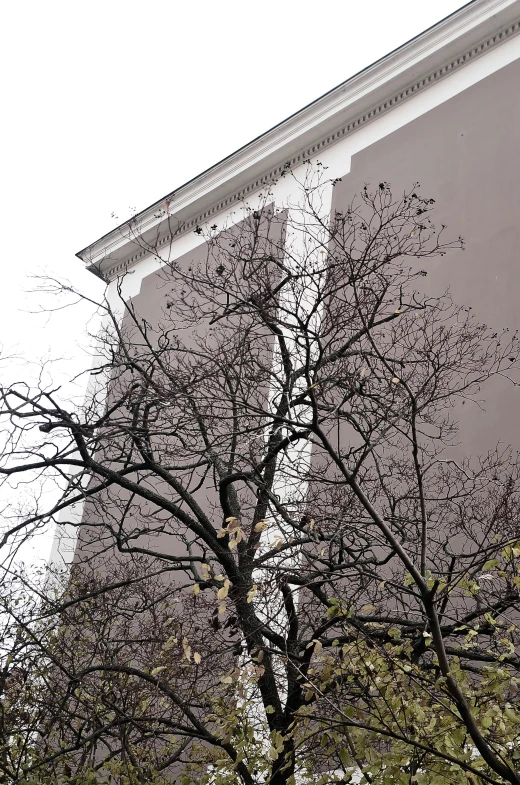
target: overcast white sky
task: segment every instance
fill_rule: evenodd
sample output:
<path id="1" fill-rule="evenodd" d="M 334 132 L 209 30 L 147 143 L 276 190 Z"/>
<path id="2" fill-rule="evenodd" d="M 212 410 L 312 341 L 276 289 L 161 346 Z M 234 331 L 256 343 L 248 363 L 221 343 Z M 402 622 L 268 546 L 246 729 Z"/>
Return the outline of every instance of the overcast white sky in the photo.
<path id="1" fill-rule="evenodd" d="M 0 342 L 5 353 L 14 350 L 28 362 L 46 355 L 70 359 L 55 368 L 57 377 L 78 368 L 87 310 L 61 312 L 45 319 L 26 312 L 48 302 L 24 292 L 33 286 L 28 276 L 45 272 L 67 278 L 88 293 L 99 291 L 100 282 L 84 270 L 73 254 L 115 226 L 112 213 L 125 220 L 132 208 L 141 210 L 344 80 L 463 5 L 459 0 L 437 0 L 429 3 L 418 0 L 329 0 L 322 4 L 305 0 L 269 0 L 250 2 L 233 0 L 182 2 L 175 0 L 88 0 L 29 0 L 3 3 L 0 60 L 2 79 L 1 169 L 2 273 L 0 288 Z"/>

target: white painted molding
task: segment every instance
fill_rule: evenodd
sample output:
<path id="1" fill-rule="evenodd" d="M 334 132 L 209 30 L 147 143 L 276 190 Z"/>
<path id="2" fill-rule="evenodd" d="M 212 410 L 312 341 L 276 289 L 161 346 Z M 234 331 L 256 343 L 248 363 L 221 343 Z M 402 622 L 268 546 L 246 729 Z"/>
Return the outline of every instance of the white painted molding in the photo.
<path id="1" fill-rule="evenodd" d="M 159 238 L 160 247 L 249 197 L 278 176 L 285 165 L 296 167 L 304 160 L 315 156 L 453 74 L 513 38 L 520 30 L 520 0 L 475 0 L 435 26 L 336 88 L 144 211 L 77 254 L 90 270 L 109 281 L 151 254 L 137 239 Z"/>

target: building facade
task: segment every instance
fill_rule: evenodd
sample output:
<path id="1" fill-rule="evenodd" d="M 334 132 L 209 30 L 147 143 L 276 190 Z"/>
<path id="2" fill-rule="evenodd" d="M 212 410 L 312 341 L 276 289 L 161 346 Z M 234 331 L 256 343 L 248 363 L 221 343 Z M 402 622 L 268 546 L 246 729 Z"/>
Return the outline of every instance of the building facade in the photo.
<path id="1" fill-rule="evenodd" d="M 345 82 L 283 122 L 78 253 L 80 260 L 108 283 L 107 298 L 122 319 L 126 299 L 144 312 L 153 310 L 158 299 L 157 282 L 162 261 L 152 249 L 167 249 L 168 260 L 198 258 L 205 252 L 205 229 L 212 225 L 231 226 L 242 218 L 244 202 L 252 209 L 263 201 L 266 187 L 270 186 L 274 207 L 285 208 L 295 197 L 295 179 L 278 176 L 289 168 L 298 180 L 310 163 L 327 166 L 327 178 L 341 180 L 334 189 L 328 189 L 321 207 L 324 217 L 345 208 L 365 184 L 388 182 L 396 194 L 418 182 L 425 194 L 436 200 L 435 222 L 447 224 L 450 231 L 465 237 L 466 253 L 445 261 L 433 260 L 428 271 L 437 288 L 449 289 L 455 301 L 472 308 L 481 320 L 498 329 L 507 326 L 512 332 L 520 327 L 516 293 L 520 235 L 520 0 L 475 0 L 429 30 Z M 497 442 L 520 447 L 517 425 L 517 389 L 500 383 L 484 411 L 460 410 L 460 417 L 466 451 L 481 453 Z M 71 539 L 59 530 L 54 544 L 52 559 L 70 560 L 74 547 Z M 74 514 L 81 520 L 82 507 L 79 503 Z"/>
<path id="2" fill-rule="evenodd" d="M 320 583 L 321 542 L 328 542 L 330 559 L 325 568 L 332 579 L 344 569 L 344 539 L 355 541 L 362 527 L 351 514 L 353 482 L 337 483 L 338 494 L 335 498 L 333 472 L 341 461 L 342 450 L 352 455 L 359 446 L 354 440 L 345 447 L 341 443 L 349 418 L 334 426 L 323 403 L 322 443 L 309 448 L 308 435 L 297 415 L 309 389 L 316 387 L 318 397 L 328 384 L 331 412 L 337 411 L 333 378 L 307 387 L 294 385 L 291 393 L 294 421 L 284 435 L 285 446 L 276 442 L 276 414 L 269 422 L 269 438 L 265 438 L 262 407 L 269 409 L 275 396 L 268 391 L 270 382 L 285 373 L 282 339 L 276 349 L 276 336 L 283 338 L 294 328 L 291 297 L 300 298 L 295 308 L 300 314 L 313 313 L 313 294 L 295 285 L 285 301 L 272 296 L 281 275 L 288 275 L 288 281 L 297 268 L 290 267 L 304 258 L 311 287 L 321 287 L 316 252 L 327 258 L 326 276 L 332 275 L 335 235 L 329 231 L 339 215 L 344 230 L 354 200 L 368 192 L 393 196 L 405 195 L 400 215 L 408 214 L 410 204 L 417 210 L 412 220 L 435 204 L 431 214 L 436 227 L 446 226 L 446 237 L 456 241 L 441 254 L 415 254 L 425 266 L 426 278 L 420 278 L 418 301 L 445 294 L 488 327 L 491 342 L 503 331 L 512 348 L 503 368 L 501 364 L 482 397 L 476 389 L 466 399 L 464 384 L 438 420 L 423 419 L 424 433 L 437 425 L 446 436 L 447 454 L 435 453 L 435 461 L 450 460 L 459 472 L 454 484 L 460 481 L 473 456 L 485 456 L 496 450 L 493 460 L 484 458 L 482 466 L 500 466 L 500 451 L 515 456 L 511 464 L 518 467 L 520 386 L 517 368 L 520 322 L 516 291 L 519 277 L 520 214 L 520 0 L 474 0 L 454 14 L 336 88 L 202 174 L 185 184 L 77 254 L 84 264 L 107 283 L 107 300 L 116 326 L 110 378 L 95 372 L 89 392 L 91 423 L 83 433 L 94 439 L 92 452 L 102 453 L 104 464 L 99 474 L 99 493 L 90 494 L 85 505 L 79 500 L 72 510 L 67 508 L 54 542 L 52 560 L 57 563 L 74 559 L 83 565 L 102 552 L 105 572 L 116 569 L 114 539 L 119 528 L 124 546 L 130 551 L 138 544 L 140 555 L 158 557 L 162 566 L 182 562 L 183 591 L 190 587 L 192 578 L 205 605 L 195 613 L 190 610 L 196 599 L 190 594 L 178 601 L 179 617 L 179 657 L 190 660 L 189 634 L 201 644 L 197 664 L 204 663 L 204 638 L 199 627 L 210 624 L 228 648 L 227 660 L 212 652 L 214 664 L 194 683 L 202 703 L 215 687 L 216 671 L 244 651 L 241 641 L 247 641 L 247 650 L 253 661 L 262 644 L 258 626 L 269 616 L 271 641 L 284 668 L 288 661 L 286 641 L 293 635 L 286 586 L 294 587 L 300 616 L 299 643 L 302 653 L 322 642 L 314 639 L 324 611 L 307 587 Z M 460 491 L 464 513 L 446 522 L 439 508 L 460 502 L 457 495 L 439 504 L 434 491 L 429 499 L 438 527 L 422 555 L 419 546 L 420 532 L 414 510 L 407 510 L 409 529 L 382 542 L 374 535 L 366 549 L 378 569 L 377 580 L 369 570 L 356 572 L 358 562 L 364 554 L 363 532 L 349 552 L 353 570 L 338 582 L 352 608 L 360 605 L 358 624 L 372 624 L 363 607 L 382 614 L 381 628 L 388 621 L 387 616 L 401 611 L 400 622 L 405 633 L 419 616 L 427 627 L 431 621 L 425 589 L 421 602 L 407 595 L 409 584 L 403 581 L 406 563 L 421 563 L 417 586 L 427 575 L 428 559 L 432 570 L 439 569 L 439 580 L 449 572 L 452 551 L 458 549 L 460 560 L 466 559 L 465 547 L 480 548 L 481 541 L 489 544 L 474 521 L 466 526 L 465 514 L 478 517 L 470 494 Z M 241 556 L 245 573 L 259 554 L 287 546 L 282 567 L 286 578 L 272 577 L 270 600 L 257 599 L 257 584 L 262 585 L 264 564 L 250 571 L 242 597 L 237 587 L 242 577 L 233 559 L 239 551 L 240 535 L 248 538 L 249 556 L 243 548 Z M 275 510 L 273 534 L 263 533 L 267 521 L 258 518 L 270 454 L 261 463 L 260 470 L 247 441 L 251 432 L 264 449 L 267 442 L 285 450 L 280 485 L 270 485 L 266 511 Z M 214 344 L 223 355 L 228 349 L 222 337 L 229 336 L 229 349 L 246 370 L 239 381 L 249 397 L 245 406 L 232 397 L 221 405 L 218 394 L 220 382 L 204 384 L 219 375 L 219 356 L 211 356 Z M 146 476 L 150 465 L 128 462 L 128 475 L 125 466 L 118 470 L 119 491 L 110 498 L 110 461 L 122 461 L 118 451 L 121 444 L 134 456 L 132 442 L 146 455 L 141 438 L 146 429 L 152 434 L 163 462 Z M 475 619 L 481 612 L 480 598 L 452 597 L 450 588 L 442 614 L 448 605 L 454 620 Z M 141 362 L 140 354 L 161 370 L 162 357 L 176 351 L 175 361 L 156 383 L 140 363 L 139 384 L 132 385 L 132 347 L 137 347 L 135 357 Z M 383 445 L 382 455 L 391 458 L 384 469 L 395 473 L 390 485 L 399 490 L 406 481 L 406 463 L 399 464 L 399 436 Z M 240 303 L 238 295 L 246 277 L 242 270 L 233 276 L 233 258 L 240 256 L 241 243 L 251 243 L 251 236 L 257 244 L 249 260 L 261 266 L 248 268 L 247 299 Z M 391 371 L 386 379 L 389 417 L 398 418 L 400 410 L 393 392 L 405 378 L 399 378 L 398 359 L 392 370 L 384 357 L 378 356 L 376 367 Z M 267 724 L 274 721 L 270 716 L 277 712 L 284 722 L 290 720 L 282 704 L 301 689 L 290 666 L 278 694 L 276 711 L 266 711 Z M 365 394 L 362 388 L 367 370 L 363 363 L 371 352 L 365 346 L 358 366 L 353 359 L 353 373 L 343 367 L 342 383 L 351 387 L 352 396 Z M 334 313 L 330 291 L 324 299 L 315 325 L 312 320 L 305 325 L 306 337 L 320 332 L 322 323 L 331 335 L 334 331 Z M 221 287 L 214 301 L 223 312 L 204 310 L 211 299 L 199 277 L 206 273 L 215 293 L 220 276 L 228 275 L 229 287 L 234 287 L 234 305 L 226 311 L 226 286 Z M 340 532 L 338 542 L 330 528 L 324 536 L 314 533 L 306 509 L 315 504 L 323 531 L 341 521 L 346 537 Z M 238 651 L 231 640 L 234 623 L 225 601 L 233 585 L 234 612 L 243 614 Z M 106 418 L 99 430 L 105 429 L 97 443 L 93 403 L 108 411 L 115 400 L 113 420 Z M 190 379 L 203 379 L 193 411 L 183 420 L 184 410 L 192 404 L 188 390 Z M 285 317 L 272 326 L 263 298 L 268 291 L 270 307 L 285 308 Z M 336 463 L 329 461 L 323 446 L 331 434 L 337 443 Z M 404 560 L 392 572 L 401 537 L 412 562 Z M 198 565 L 213 548 L 213 561 L 223 573 L 229 568 L 228 579 L 210 572 L 214 568 L 206 562 Z M 452 366 L 453 374 L 464 373 L 465 356 L 443 360 Z M 185 300 L 183 291 L 171 289 L 172 285 L 182 287 L 183 276 L 192 282 L 191 299 Z M 260 315 L 253 338 L 247 308 L 240 310 L 245 303 Z M 380 589 L 391 576 L 398 589 L 380 600 Z M 157 429 L 150 428 L 141 403 L 145 400 L 154 414 Z M 147 337 L 163 313 L 168 326 L 159 329 L 153 341 Z M 232 427 L 219 424 L 236 415 L 238 421 L 243 416 L 236 438 Z M 375 432 L 384 443 L 385 433 L 384 416 L 368 434 Z M 414 350 L 405 333 L 397 333 L 401 350 Z M 122 374 L 118 377 L 117 344 L 129 350 L 121 362 Z M 465 345 L 464 321 L 451 312 L 455 324 L 461 324 L 459 347 Z M 203 596 L 210 589 L 221 604 L 213 609 Z M 305 206 L 310 194 L 317 194 L 310 221 Z M 292 518 L 290 535 L 284 543 L 284 514 Z M 256 611 L 255 630 L 248 628 L 248 606 Z M 505 524 L 518 533 L 517 516 L 505 516 Z M 474 334 L 467 339 L 473 358 L 479 356 Z M 369 530 L 377 520 L 377 513 L 360 518 Z M 246 512 L 244 528 L 233 512 L 233 505 Z M 394 315 L 416 307 L 411 300 L 404 307 L 397 301 Z M 255 291 L 249 282 L 258 274 L 264 290 Z M 430 635 L 427 628 L 415 630 L 419 643 Z M 449 630 L 447 637 L 453 658 L 458 652 Z M 327 347 L 334 362 L 341 355 L 333 351 L 334 342 L 331 338 Z M 292 553 L 294 533 L 306 536 Z M 422 466 L 408 457 L 413 470 L 422 478 Z M 291 338 L 293 357 L 299 358 L 300 344 Z M 418 510 L 422 491 L 414 486 L 414 503 Z M 259 269 L 273 265 L 273 273 L 262 278 Z M 459 422 L 459 431 L 450 433 L 451 416 Z M 233 332 L 234 323 L 240 326 L 244 346 Z M 516 599 L 509 597 L 507 607 L 514 617 Z M 222 356 L 222 366 L 232 374 L 233 364 Z M 406 238 L 413 238 L 425 228 L 418 224 Z M 218 469 L 224 454 L 232 469 Z M 307 349 L 307 362 L 312 366 L 315 348 Z M 314 249 L 309 253 L 305 243 L 310 231 Z M 283 378 L 278 384 L 279 402 L 285 393 Z M 325 758 L 314 767 L 321 772 L 329 765 Z M 395 261 L 396 280 L 406 276 Z M 197 357 L 206 370 L 197 378 Z M 208 425 L 213 435 L 205 442 L 204 428 Z M 140 495 L 130 480 L 138 475 Z M 494 526 L 502 512 L 497 508 L 492 516 Z M 232 492 L 224 490 L 243 481 L 243 486 Z M 459 236 L 464 238 L 464 252 L 459 251 Z M 478 378 L 478 368 L 467 372 L 474 379 Z M 436 335 L 442 347 L 442 324 Z M 485 570 L 486 555 L 477 553 Z M 286 638 L 277 635 L 284 623 Z M 418 315 L 423 319 L 425 309 L 418 306 Z M 460 714 L 463 701 L 454 700 Z M 286 411 L 279 422 L 291 420 Z M 270 709 L 268 698 L 263 694 L 264 706 Z M 168 417 L 176 424 L 169 432 Z M 168 462 L 175 468 L 161 472 Z M 131 416 L 141 417 L 137 427 Z M 377 380 L 373 366 L 368 373 Z M 365 232 L 362 220 L 356 228 Z M 378 464 L 375 459 L 366 476 Z M 93 538 L 88 527 L 96 526 Z M 379 500 L 382 494 L 378 490 L 373 495 Z M 399 286 L 393 290 L 399 300 Z M 369 446 L 375 456 L 378 447 Z M 435 481 L 442 484 L 442 472 Z M 389 556 L 380 555 L 387 547 Z M 365 512 L 371 504 L 363 502 Z M 269 602 L 278 603 L 274 611 Z M 345 321 L 344 334 L 350 329 Z M 156 502 L 161 494 L 162 507 Z M 220 547 L 225 536 L 226 548 Z M 497 357 L 502 352 L 498 342 Z M 282 777 L 272 782 L 286 782 Z M 385 239 L 391 246 L 392 236 Z M 300 709 L 305 702 L 300 696 Z"/>

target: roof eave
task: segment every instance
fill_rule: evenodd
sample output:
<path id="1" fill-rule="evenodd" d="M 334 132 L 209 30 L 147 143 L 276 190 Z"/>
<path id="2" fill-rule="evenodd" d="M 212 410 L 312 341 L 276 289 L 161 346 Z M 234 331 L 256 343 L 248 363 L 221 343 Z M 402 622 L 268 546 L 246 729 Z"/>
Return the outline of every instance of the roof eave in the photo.
<path id="1" fill-rule="evenodd" d="M 105 278 L 107 271 L 135 255 L 136 247 L 135 234 L 158 232 L 166 219 L 165 206 L 169 221 L 185 224 L 195 216 L 203 216 L 204 212 L 254 181 L 292 158 L 297 154 L 361 113 L 418 78 L 513 22 L 520 14 L 520 0 L 473 0 L 456 12 L 335 88 L 152 205 L 76 254 L 92 272 Z"/>

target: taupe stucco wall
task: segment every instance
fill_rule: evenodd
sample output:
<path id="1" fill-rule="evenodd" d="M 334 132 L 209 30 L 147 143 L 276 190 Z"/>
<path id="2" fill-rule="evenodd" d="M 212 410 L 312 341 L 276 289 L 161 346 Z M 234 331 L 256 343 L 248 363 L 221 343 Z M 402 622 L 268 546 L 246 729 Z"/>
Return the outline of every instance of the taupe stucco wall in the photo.
<path id="1" fill-rule="evenodd" d="M 135 352 L 143 366 L 149 368 L 152 352 L 161 347 L 161 360 L 168 374 L 160 374 L 158 360 L 153 361 L 155 380 L 169 392 L 168 406 L 158 418 L 152 443 L 160 462 L 195 500 L 217 531 L 223 523 L 218 491 L 218 478 L 211 466 L 195 466 L 206 459 L 206 446 L 190 405 L 190 396 L 175 389 L 174 378 L 200 378 L 191 402 L 201 407 L 206 433 L 212 447 L 224 463 L 233 458 L 234 471 L 250 471 L 250 441 L 252 437 L 251 422 L 240 422 L 244 432 L 232 439 L 229 422 L 232 403 L 225 393 L 222 368 L 234 356 L 234 331 L 237 320 L 230 316 L 212 328 L 211 318 L 215 312 L 198 313 L 192 324 L 190 302 L 198 302 L 197 287 L 190 288 L 190 271 L 203 281 L 207 272 L 237 254 L 226 247 L 249 243 L 254 229 L 259 239 L 253 255 L 281 254 L 284 242 L 285 213 L 273 214 L 272 206 L 267 204 L 263 220 L 257 225 L 254 219 L 232 225 L 218 246 L 204 241 L 186 254 L 168 259 L 173 265 L 158 266 L 157 271 L 143 278 L 139 294 L 133 298 L 122 321 L 120 330 L 130 355 Z M 134 533 L 133 547 L 148 548 L 152 553 L 186 557 L 188 535 L 184 524 L 164 510 L 160 511 L 142 499 L 135 499 L 125 521 L 124 534 Z M 120 488 L 113 488 L 86 504 L 76 550 L 76 563 L 92 555 L 97 559 L 103 548 L 108 548 L 108 561 L 116 557 L 112 550 L 109 537 L 102 543 L 101 526 L 96 531 L 88 528 L 105 519 L 117 528 L 130 495 Z M 272 336 L 258 324 L 251 324 L 254 352 L 249 353 L 252 378 L 244 378 L 244 385 L 251 388 L 248 398 L 251 404 L 256 402 L 260 411 L 267 407 L 272 356 Z M 189 515 L 189 505 L 171 486 L 152 473 L 144 482 L 145 487 L 161 494 Z M 237 493 L 245 517 L 250 518 L 257 499 L 243 483 Z M 114 401 L 119 399 L 133 381 L 127 369 L 112 379 Z M 128 443 L 124 436 L 125 417 L 131 417 L 124 407 L 119 415 L 122 430 L 114 429 L 114 443 Z M 242 316 L 241 330 L 236 333 L 244 342 L 247 338 L 247 317 Z M 146 326 L 147 342 L 136 323 Z M 214 296 L 225 304 L 225 292 Z M 174 349 L 177 339 L 186 353 Z M 242 268 L 240 261 L 235 272 L 239 280 Z M 256 417 L 254 424 L 263 439 L 261 428 Z M 185 287 L 188 291 L 189 303 L 184 301 Z M 138 531 L 146 531 L 149 526 L 148 533 L 137 538 Z M 175 275 L 171 268 L 182 271 L 181 277 Z M 247 256 L 248 247 L 242 247 L 242 253 Z M 239 395 L 236 404 L 240 413 Z"/>
<path id="2" fill-rule="evenodd" d="M 351 170 L 334 189 L 332 210 L 343 210 L 367 182 L 376 188 L 379 182 L 387 180 L 396 196 L 419 181 L 421 194 L 437 201 L 432 217 L 437 226 L 447 224 L 447 236 L 455 238 L 460 234 L 466 240 L 466 252 L 457 251 L 426 263 L 428 290 L 439 294 L 449 287 L 456 303 L 472 307 L 478 319 L 494 328 L 508 327 L 513 331 L 520 328 L 520 60 L 511 64 L 355 155 L 352 160 Z M 460 407 L 461 445 L 459 452 L 465 455 L 481 453 L 493 448 L 498 441 L 520 449 L 520 389 L 504 381 L 495 383 L 486 395 L 485 413 L 474 406 Z"/>

